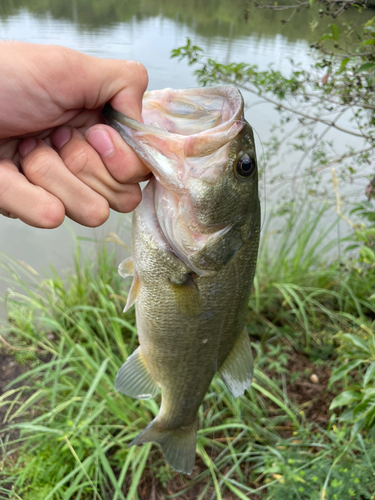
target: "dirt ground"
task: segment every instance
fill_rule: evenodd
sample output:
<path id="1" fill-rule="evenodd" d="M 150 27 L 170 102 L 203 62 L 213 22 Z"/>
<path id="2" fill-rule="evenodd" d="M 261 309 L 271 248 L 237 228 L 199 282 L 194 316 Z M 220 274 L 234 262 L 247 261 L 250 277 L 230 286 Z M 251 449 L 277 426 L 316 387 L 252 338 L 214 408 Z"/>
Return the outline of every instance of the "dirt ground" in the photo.
<path id="1" fill-rule="evenodd" d="M 4 392 L 6 386 L 12 381 L 27 370 L 27 368 L 21 365 L 10 355 L 1 354 L 0 350 L 0 397 Z M 0 434 L 4 427 L 4 418 L 8 409 L 5 405 L 0 408 Z"/>
<path id="2" fill-rule="evenodd" d="M 318 366 L 311 362 L 308 357 L 301 353 L 295 353 L 290 355 L 288 364 L 287 389 L 288 397 L 297 405 L 302 408 L 308 421 L 317 423 L 323 426 L 328 423 L 330 418 L 329 407 L 333 399 L 338 393 L 328 389 L 328 382 L 331 375 L 330 369 L 326 366 Z M 292 384 L 290 380 L 292 373 L 302 373 L 306 374 L 297 378 Z"/>

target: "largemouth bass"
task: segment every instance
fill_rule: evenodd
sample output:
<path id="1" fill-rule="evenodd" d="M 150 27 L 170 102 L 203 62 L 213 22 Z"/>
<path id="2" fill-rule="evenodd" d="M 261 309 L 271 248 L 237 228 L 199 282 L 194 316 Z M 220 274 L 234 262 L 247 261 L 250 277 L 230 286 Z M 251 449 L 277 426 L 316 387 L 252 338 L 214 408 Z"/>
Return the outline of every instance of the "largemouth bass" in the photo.
<path id="1" fill-rule="evenodd" d="M 135 302 L 137 324 L 140 346 L 126 361 L 119 371 L 115 383 L 116 390 L 133 397 L 143 399 L 155 397 L 161 387 L 162 401 L 159 414 L 134 440 L 131 445 L 153 442 L 159 443 L 167 463 L 176 470 L 190 474 L 194 466 L 197 428 L 197 413 L 216 371 L 220 374 L 228 388 L 236 398 L 251 385 L 253 366 L 250 341 L 244 325 L 257 259 L 260 225 L 260 207 L 258 195 L 258 175 L 253 133 L 243 114 L 243 97 L 234 86 L 222 86 L 201 89 L 151 91 L 144 94 L 142 124 L 116 111 L 107 104 L 103 111 L 108 124 L 115 128 L 154 174 L 143 192 L 143 200 L 133 213 L 132 234 L 132 258 L 121 263 L 119 271 L 122 276 L 134 275 L 125 311 Z"/>

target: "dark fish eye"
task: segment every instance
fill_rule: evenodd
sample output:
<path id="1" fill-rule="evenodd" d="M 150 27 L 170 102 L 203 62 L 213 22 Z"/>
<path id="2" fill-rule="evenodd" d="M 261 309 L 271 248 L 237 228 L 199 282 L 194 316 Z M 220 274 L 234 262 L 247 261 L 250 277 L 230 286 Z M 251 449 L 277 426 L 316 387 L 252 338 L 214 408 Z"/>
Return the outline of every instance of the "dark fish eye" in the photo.
<path id="1" fill-rule="evenodd" d="M 255 159 L 246 154 L 240 158 L 237 163 L 236 168 L 238 174 L 242 177 L 247 177 L 251 175 L 254 172 L 256 165 Z"/>

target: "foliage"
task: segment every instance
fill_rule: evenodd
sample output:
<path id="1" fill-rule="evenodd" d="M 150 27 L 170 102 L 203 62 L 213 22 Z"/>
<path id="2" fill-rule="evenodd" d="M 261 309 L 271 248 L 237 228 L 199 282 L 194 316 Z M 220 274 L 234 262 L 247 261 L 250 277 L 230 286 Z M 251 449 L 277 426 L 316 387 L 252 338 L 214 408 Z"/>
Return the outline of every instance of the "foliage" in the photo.
<path id="1" fill-rule="evenodd" d="M 337 192 L 319 175 L 326 167 L 336 165 L 341 180 L 355 180 L 374 156 L 373 141 L 373 21 L 362 31 L 333 23 L 317 45 L 327 53 L 310 71 L 296 66 L 288 78 L 276 70 L 262 71 L 249 64 L 223 64 L 205 58 L 200 48 L 189 42 L 173 54 L 201 67 L 197 73 L 201 83 L 232 82 L 275 104 L 281 111 L 281 127 L 270 141 L 263 159 L 268 167 L 273 165 L 281 148 L 301 152 L 293 182 L 298 180 L 302 167 L 309 161 L 307 191 L 315 197 L 331 196 L 336 205 L 337 219 L 323 231 L 319 230 L 328 206 L 311 201 L 298 205 L 289 199 L 280 209 L 271 210 L 263 236 L 253 296 L 250 301 L 247 322 L 257 360 L 253 386 L 244 397 L 234 400 L 219 377 L 214 379 L 199 413 L 198 458 L 192 478 L 184 477 L 167 468 L 158 447 L 148 444 L 138 449 L 127 445 L 156 414 L 161 400 L 137 401 L 114 392 L 113 383 L 118 368 L 138 344 L 133 311 L 121 313 L 127 297 L 115 268 L 119 259 L 104 245 L 94 260 L 84 260 L 78 247 L 74 272 L 65 280 L 55 271 L 47 280 L 25 265 L 3 257 L 10 289 L 6 301 L 9 323 L 1 330 L 9 353 L 25 366 L 25 372 L 12 382 L 0 399 L 0 408 L 5 409 L 5 429 L 0 432 L 0 498 L 15 500 L 106 499 L 129 500 L 155 497 L 155 489 L 174 498 L 218 499 L 259 497 L 268 500 L 374 499 L 374 451 L 375 297 L 373 205 L 367 201 L 356 206 L 350 217 L 358 217 L 344 241 L 329 238 L 342 216 Z M 300 356 L 316 372 L 332 371 L 330 386 L 317 387 L 312 399 L 298 403 L 292 390 L 297 381 L 313 390 L 309 372 L 290 370 Z M 339 133 L 354 132 L 364 140 L 362 148 L 337 151 L 326 136 L 333 128 Z M 318 421 L 307 415 L 321 391 L 333 411 Z M 339 121 L 350 108 L 354 112 L 351 129 Z"/>
<path id="2" fill-rule="evenodd" d="M 311 461 L 308 467 L 303 467 L 309 459 L 303 451 L 290 449 L 285 453 L 273 458 L 273 462 L 269 464 L 268 470 L 272 470 L 274 475 L 278 475 L 278 483 L 270 486 L 266 499 L 301 500 L 320 500 L 324 498 L 335 500 L 347 499 L 360 500 L 373 500 L 374 470 L 373 466 L 375 457 L 374 439 L 370 438 L 365 443 L 358 442 L 352 451 L 340 461 L 339 465 L 333 468 L 327 482 L 327 472 L 331 467 L 331 461 L 326 451 L 320 454 L 319 460 Z M 366 452 L 366 461 L 364 463 L 362 453 L 359 460 L 356 453 L 364 451 L 363 446 Z M 326 497 L 321 496 L 323 490 Z M 332 429 L 331 434 L 335 433 Z"/>
<path id="3" fill-rule="evenodd" d="M 332 402 L 330 408 L 332 410 L 341 406 L 346 406 L 349 408 L 340 416 L 340 420 L 344 422 L 353 423 L 352 433 L 354 434 L 363 428 L 372 428 L 375 424 L 375 332 L 364 325 L 360 325 L 363 327 L 355 334 L 343 334 L 341 331 L 337 336 L 340 343 L 339 356 L 340 363 L 331 376 L 330 383 L 333 384 L 339 381 L 343 383 L 344 391 L 339 394 Z"/>
<path id="4" fill-rule="evenodd" d="M 224 64 L 206 56 L 200 47 L 193 44 L 189 38 L 186 45 L 172 51 L 172 57 L 187 60 L 189 65 L 199 65 L 195 73 L 202 86 L 218 83 L 231 84 L 260 97 L 265 102 L 273 104 L 280 113 L 280 123 L 274 127 L 274 134 L 265 145 L 264 165 L 273 184 L 279 183 L 283 188 L 288 183 L 293 183 L 293 202 L 296 198 L 304 200 L 307 193 L 325 201 L 330 199 L 335 203 L 334 193 L 327 185 L 327 177 L 324 173 L 328 167 L 337 167 L 340 179 L 350 185 L 359 179 L 370 176 L 375 155 L 374 81 L 375 71 L 375 17 L 360 27 L 352 23 L 330 24 L 329 30 L 314 46 L 318 50 L 316 63 L 307 69 L 291 61 L 293 68 L 287 76 L 270 66 L 267 70 L 260 70 L 256 65 L 245 63 L 234 63 Z M 290 152 L 299 156 L 292 177 L 284 173 L 275 175 L 273 171 L 278 164 L 281 152 L 285 158 Z M 348 146 L 350 135 L 357 138 L 356 147 Z M 345 195 L 353 194 L 352 190 L 347 189 Z M 371 196 L 372 190 L 368 188 L 367 195 Z M 292 201 L 289 194 L 285 201 Z"/>
<path id="5" fill-rule="evenodd" d="M 340 420 L 344 422 L 354 423 L 352 434 L 363 428 L 372 428 L 375 423 L 375 333 L 373 327 L 360 322 L 357 328 L 351 333 L 339 332 L 336 337 L 339 344 L 338 352 L 340 364 L 333 373 L 330 381 L 331 385 L 338 382 L 342 382 L 344 389 L 331 403 L 331 410 L 344 406 L 349 408 L 341 415 Z M 351 237 L 346 238 L 353 243 L 347 247 L 346 252 L 356 250 L 356 257 L 352 259 L 346 264 L 351 276 L 361 281 L 362 293 L 369 295 L 368 299 L 371 303 L 375 303 L 374 284 L 373 280 L 375 275 L 375 213 L 373 204 L 369 202 L 363 202 L 355 205 L 350 214 L 359 216 L 362 222 L 356 227 Z"/>
<path id="6" fill-rule="evenodd" d="M 367 202 L 357 203 L 351 211 L 351 215 L 357 215 L 362 219 L 367 221 L 367 225 L 363 222 L 357 227 L 355 233 L 351 238 L 352 244 L 347 247 L 347 251 L 353 250 L 355 249 L 357 253 L 357 258 L 352 261 L 353 271 L 357 273 L 360 276 L 375 275 L 375 212 L 374 205 L 369 201 Z M 375 294 L 372 294 L 369 299 L 375 299 Z"/>

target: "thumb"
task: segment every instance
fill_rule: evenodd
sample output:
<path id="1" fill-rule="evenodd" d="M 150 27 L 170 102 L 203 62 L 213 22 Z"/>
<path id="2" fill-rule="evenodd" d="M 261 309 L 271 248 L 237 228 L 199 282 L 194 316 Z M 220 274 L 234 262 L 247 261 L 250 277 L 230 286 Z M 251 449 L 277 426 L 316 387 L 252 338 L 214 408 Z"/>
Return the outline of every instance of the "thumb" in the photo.
<path id="1" fill-rule="evenodd" d="M 96 99 L 94 107 L 101 107 L 109 100 L 114 109 L 124 113 L 140 122 L 141 116 L 143 95 L 146 90 L 148 83 L 148 76 L 146 68 L 140 62 L 131 61 L 109 60 L 95 60 L 93 63 L 95 67 L 93 69 L 96 73 L 101 66 L 101 76 L 98 75 L 96 80 L 97 88 L 92 90 L 94 95 L 90 97 Z M 88 87 L 87 92 L 88 98 L 90 91 Z"/>
<path id="2" fill-rule="evenodd" d="M 120 66 L 126 65 L 128 84 L 109 99 L 113 108 L 128 115 L 128 116 L 137 120 L 141 122 L 142 101 L 145 90 L 146 91 L 148 83 L 148 76 L 146 68 L 141 63 L 133 61 L 121 61 Z M 124 84 L 124 76 L 120 77 L 118 87 Z M 105 104 L 106 101 L 102 103 Z"/>
<path id="3" fill-rule="evenodd" d="M 68 110 L 84 108 L 89 109 L 99 108 L 109 101 L 114 108 L 139 121 L 141 116 L 142 98 L 148 84 L 148 77 L 146 68 L 140 62 L 119 60 L 103 59 L 89 56 L 73 50 L 62 47 L 55 47 L 56 51 L 62 52 L 49 67 L 53 66 L 53 82 L 59 87 L 55 95 L 64 109 Z M 62 64 L 56 62 L 63 60 Z"/>

